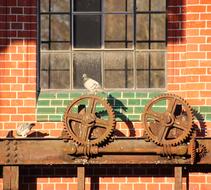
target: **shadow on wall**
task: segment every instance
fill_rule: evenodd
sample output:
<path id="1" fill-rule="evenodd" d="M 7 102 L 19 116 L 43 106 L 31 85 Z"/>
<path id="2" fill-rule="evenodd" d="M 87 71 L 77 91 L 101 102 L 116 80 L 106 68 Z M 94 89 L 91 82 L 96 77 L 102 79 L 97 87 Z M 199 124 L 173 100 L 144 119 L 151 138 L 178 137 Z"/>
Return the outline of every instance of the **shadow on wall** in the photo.
<path id="1" fill-rule="evenodd" d="M 127 108 L 128 109 L 122 102 L 122 101 L 119 100 L 110 94 L 109 94 L 107 98 L 108 103 L 111 105 L 115 113 L 115 118 L 118 118 L 120 121 L 125 123 L 128 128 L 129 132 L 129 137 L 135 137 L 136 135 L 135 129 L 131 120 L 124 114 L 123 113 L 123 112 L 127 112 Z M 114 135 L 121 137 L 125 136 L 121 131 L 116 129 Z"/>
<path id="2" fill-rule="evenodd" d="M 167 43 L 185 43 L 185 39 L 186 35 L 185 30 L 185 23 L 186 19 L 185 10 L 185 0 L 176 0 L 178 1 L 170 0 L 172 1 L 167 1 L 167 23 L 168 21 L 167 28 Z"/>

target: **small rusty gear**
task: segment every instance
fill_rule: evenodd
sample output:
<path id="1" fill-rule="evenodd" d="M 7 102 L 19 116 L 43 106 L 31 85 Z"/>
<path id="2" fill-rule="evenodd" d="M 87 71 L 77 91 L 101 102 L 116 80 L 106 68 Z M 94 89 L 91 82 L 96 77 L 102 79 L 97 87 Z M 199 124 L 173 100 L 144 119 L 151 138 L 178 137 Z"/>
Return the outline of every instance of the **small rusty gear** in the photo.
<path id="1" fill-rule="evenodd" d="M 191 158 L 191 164 L 194 164 L 196 161 L 196 142 L 195 138 L 192 138 L 190 142 L 189 146 L 188 150 L 189 148 L 188 152 L 190 152 L 190 157 L 191 155 L 190 160 Z"/>
<path id="2" fill-rule="evenodd" d="M 64 114 L 64 131 L 69 137 L 71 139 L 75 142 L 80 145 L 86 145 L 90 146 L 99 145 L 103 143 L 108 140 L 112 133 L 114 129 L 115 125 L 115 115 L 113 110 L 111 106 L 104 100 L 97 96 L 88 95 L 86 96 L 82 96 L 72 102 L 67 108 Z"/>
<path id="3" fill-rule="evenodd" d="M 201 144 L 200 143 L 197 149 L 197 151 L 199 159 L 203 158 L 206 154 L 207 153 L 207 149 L 205 145 Z"/>
<path id="4" fill-rule="evenodd" d="M 142 116 L 142 120 L 145 128 L 145 132 L 149 139 L 155 143 L 161 146 L 165 145 L 169 145 L 174 146 L 180 144 L 186 140 L 190 136 L 193 129 L 193 114 L 191 108 L 185 100 L 178 96 L 173 94 L 163 94 L 151 100 L 145 107 L 144 112 Z"/>

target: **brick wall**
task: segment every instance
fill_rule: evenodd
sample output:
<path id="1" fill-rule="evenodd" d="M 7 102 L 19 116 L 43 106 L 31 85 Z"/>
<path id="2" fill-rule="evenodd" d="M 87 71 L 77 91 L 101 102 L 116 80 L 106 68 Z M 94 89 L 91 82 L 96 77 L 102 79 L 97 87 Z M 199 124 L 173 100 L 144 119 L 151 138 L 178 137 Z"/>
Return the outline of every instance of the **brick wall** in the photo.
<path id="1" fill-rule="evenodd" d="M 36 0 L 1 0 L 0 3 L 0 136 L 5 137 L 9 131 L 16 129 L 18 123 L 27 122 L 37 122 L 34 131 L 39 131 L 56 137 L 60 135 L 63 127 L 61 121 L 63 111 L 70 100 L 80 95 L 79 93 L 41 93 L 37 103 L 36 98 L 36 25 Z M 167 91 L 176 93 L 180 95 L 188 101 L 194 108 L 198 112 L 197 117 L 206 121 L 207 134 L 211 137 L 211 68 L 211 7 L 210 0 L 168 0 L 168 50 L 167 73 Z M 87 168 L 87 185 L 86 189 L 133 190 L 143 189 L 150 190 L 156 189 L 157 190 L 173 189 L 174 178 L 173 177 L 173 170 L 169 168 L 162 169 L 145 167 L 117 166 L 109 166 L 105 168 L 97 166 Z M 21 167 L 20 174 L 21 172 L 21 190 L 28 189 L 33 190 L 37 189 L 44 190 L 72 190 L 77 189 L 76 171 L 75 167 L 66 168 L 49 166 L 50 167 Z M 158 94 L 155 92 L 116 93 L 112 92 L 114 97 L 123 101 L 128 110 L 124 115 L 128 120 L 126 124 L 119 117 L 117 127 L 125 136 L 139 136 L 143 134 L 143 129 L 140 122 L 140 116 L 144 106 L 150 98 Z M 211 188 L 211 167 L 197 168 L 192 167 L 188 176 L 187 171 L 184 171 L 184 189 L 196 189 L 203 190 Z M 0 180 L 0 189 L 2 189 L 2 180 Z"/>

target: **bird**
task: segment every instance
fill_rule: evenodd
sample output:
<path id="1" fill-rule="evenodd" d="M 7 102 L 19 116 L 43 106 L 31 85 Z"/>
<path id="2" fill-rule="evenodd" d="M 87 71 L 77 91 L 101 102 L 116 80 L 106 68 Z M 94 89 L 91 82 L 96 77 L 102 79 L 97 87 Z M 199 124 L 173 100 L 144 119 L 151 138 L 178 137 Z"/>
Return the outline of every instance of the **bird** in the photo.
<path id="1" fill-rule="evenodd" d="M 26 136 L 27 138 L 27 136 L 31 130 L 34 125 L 33 123 L 22 123 L 18 125 L 16 132 L 18 136 L 21 136 L 25 138 Z"/>
<path id="2" fill-rule="evenodd" d="M 82 76 L 83 82 L 84 87 L 90 92 L 88 93 L 95 94 L 98 92 L 100 92 L 105 93 L 101 85 L 97 81 L 93 79 L 88 77 L 87 74 L 84 73 Z"/>

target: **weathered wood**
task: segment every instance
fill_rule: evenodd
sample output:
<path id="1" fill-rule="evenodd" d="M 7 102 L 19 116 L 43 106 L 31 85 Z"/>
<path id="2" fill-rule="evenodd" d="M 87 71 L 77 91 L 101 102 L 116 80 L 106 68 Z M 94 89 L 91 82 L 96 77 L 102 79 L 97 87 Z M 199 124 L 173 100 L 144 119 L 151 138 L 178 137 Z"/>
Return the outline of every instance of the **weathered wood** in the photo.
<path id="1" fill-rule="evenodd" d="M 182 167 L 178 166 L 177 168 L 177 165 L 174 169 L 175 179 L 175 190 L 182 190 Z"/>
<path id="2" fill-rule="evenodd" d="M 77 170 L 78 184 L 78 190 L 85 190 L 85 167 L 83 166 L 79 166 L 78 168 L 77 166 Z"/>
<path id="3" fill-rule="evenodd" d="M 18 190 L 19 188 L 19 167 L 17 166 L 4 166 L 3 169 L 3 190 Z"/>

